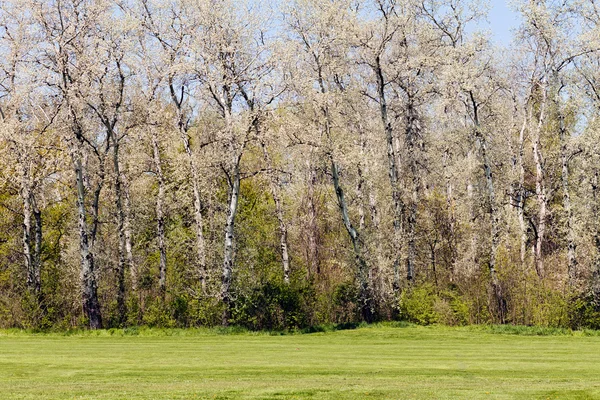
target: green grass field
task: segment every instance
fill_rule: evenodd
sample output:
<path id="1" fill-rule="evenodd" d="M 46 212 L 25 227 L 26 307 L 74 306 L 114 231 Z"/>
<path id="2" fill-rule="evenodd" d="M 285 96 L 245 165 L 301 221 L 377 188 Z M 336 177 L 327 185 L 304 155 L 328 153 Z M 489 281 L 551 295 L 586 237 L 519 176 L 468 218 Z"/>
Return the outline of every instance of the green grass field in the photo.
<path id="1" fill-rule="evenodd" d="M 11 331 L 0 331 L 0 399 L 600 399 L 600 337 L 579 335 L 528 336 L 497 333 L 485 328 L 395 327 L 388 326 L 319 333 L 272 336 L 265 334 L 219 334 L 215 331 L 143 331 L 137 336 L 90 332 L 66 336 L 56 334 L 36 335 Z"/>

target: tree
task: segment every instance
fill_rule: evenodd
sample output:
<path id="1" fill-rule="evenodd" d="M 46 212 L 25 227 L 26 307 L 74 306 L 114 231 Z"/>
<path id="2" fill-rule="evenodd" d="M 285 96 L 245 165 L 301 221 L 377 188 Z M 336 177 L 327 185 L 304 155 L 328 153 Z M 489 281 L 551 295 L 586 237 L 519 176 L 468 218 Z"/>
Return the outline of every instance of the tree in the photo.
<path id="1" fill-rule="evenodd" d="M 111 147 L 111 137 L 98 134 L 100 126 L 87 118 L 86 110 L 89 106 L 85 98 L 93 90 L 97 71 L 104 66 L 95 65 L 96 51 L 101 46 L 99 30 L 103 21 L 108 21 L 111 10 L 107 2 L 70 1 L 47 4 L 32 3 L 32 12 L 36 22 L 41 27 L 42 44 L 36 62 L 47 76 L 48 87 L 60 100 L 60 112 L 58 116 L 61 130 L 68 145 L 74 172 L 76 185 L 79 228 L 83 311 L 89 321 L 90 328 L 97 329 L 102 327 L 102 316 L 97 292 L 98 282 L 95 255 L 95 246 L 100 222 L 99 218 L 100 198 L 105 183 L 107 158 Z"/>
<path id="2" fill-rule="evenodd" d="M 347 34 L 344 21 L 352 21 L 353 13 L 348 3 L 342 1 L 324 5 L 311 1 L 302 1 L 296 3 L 288 12 L 288 22 L 290 31 L 304 55 L 303 60 L 311 72 L 310 77 L 299 85 L 295 85 L 300 97 L 308 99 L 307 111 L 319 138 L 316 142 L 309 137 L 308 141 L 321 148 L 330 165 L 330 172 L 342 222 L 351 241 L 355 259 L 359 289 L 359 306 L 364 320 L 371 321 L 374 317 L 374 310 L 372 284 L 369 279 L 369 269 L 365 255 L 364 242 L 352 220 L 341 178 L 340 165 L 336 158 L 335 149 L 335 141 L 336 131 L 346 129 L 341 118 L 340 108 L 345 105 L 344 98 L 349 91 L 345 83 L 349 74 L 347 70 L 347 56 L 344 52 L 344 38 Z M 339 30 L 331 32 L 332 28 Z"/>
<path id="3" fill-rule="evenodd" d="M 22 241 L 28 289 L 39 307 L 43 307 L 42 283 L 41 278 L 43 259 L 42 254 L 43 236 L 41 195 L 47 185 L 48 177 L 52 175 L 57 161 L 49 129 L 56 115 L 55 105 L 40 89 L 41 83 L 30 65 L 35 56 L 36 37 L 31 33 L 31 20 L 27 17 L 26 6 L 14 3 L 5 3 L 0 18 L 0 44 L 7 52 L 0 65 L 0 137 L 4 151 L 3 159 L 14 165 L 11 172 L 7 171 L 6 179 L 17 187 L 21 199 L 23 220 Z M 36 100 L 36 95 L 43 101 Z"/>
<path id="4" fill-rule="evenodd" d="M 200 185 L 200 174 L 197 157 L 192 148 L 190 135 L 191 121 L 194 116 L 198 114 L 198 103 L 194 101 L 193 91 L 198 90 L 197 83 L 197 78 L 194 74 L 194 62 L 202 58 L 201 49 L 196 48 L 193 39 L 201 25 L 198 14 L 200 10 L 192 3 L 184 1 L 179 1 L 172 4 L 165 4 L 159 1 L 145 0 L 139 0 L 138 7 L 141 11 L 137 15 L 143 27 L 158 43 L 154 45 L 148 44 L 154 55 L 158 54 L 158 59 L 164 68 L 160 68 L 161 72 L 167 74 L 162 78 L 167 88 L 169 97 L 176 110 L 175 125 L 179 133 L 189 164 L 194 202 L 194 209 L 196 244 L 197 268 L 203 292 L 206 294 L 207 269 L 206 262 L 206 247 L 204 235 L 203 208 Z M 166 261 L 161 268 L 161 278 L 165 269 Z M 161 64 L 154 64 L 155 69 Z"/>

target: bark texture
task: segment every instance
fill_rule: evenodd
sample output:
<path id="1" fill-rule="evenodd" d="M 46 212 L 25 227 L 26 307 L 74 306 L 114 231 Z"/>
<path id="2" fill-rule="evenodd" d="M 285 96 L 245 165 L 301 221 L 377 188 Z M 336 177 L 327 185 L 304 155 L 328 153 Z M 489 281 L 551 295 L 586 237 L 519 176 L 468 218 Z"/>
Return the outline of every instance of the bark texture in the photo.
<path id="1" fill-rule="evenodd" d="M 488 211 L 490 218 L 490 228 L 491 240 L 489 260 L 488 265 L 490 276 L 490 281 L 493 294 L 495 301 L 495 310 L 501 322 L 505 322 L 507 311 L 507 306 L 503 291 L 497 276 L 496 266 L 498 246 L 500 237 L 498 207 L 496 201 L 496 197 L 491 162 L 488 155 L 487 144 L 486 139 L 482 130 L 479 117 L 479 105 L 475 99 L 471 91 L 469 94 L 473 110 L 474 132 L 476 142 L 479 150 L 485 179 L 488 205 Z"/>
<path id="2" fill-rule="evenodd" d="M 165 180 L 163 172 L 160 150 L 157 134 L 153 130 L 152 137 L 153 157 L 158 185 L 158 192 L 155 205 L 157 237 L 159 254 L 159 288 L 162 296 L 164 297 L 166 290 L 167 256 L 166 250 L 165 229 L 164 200 L 165 202 Z"/>
<path id="3" fill-rule="evenodd" d="M 400 264 L 402 249 L 403 226 L 402 221 L 403 219 L 404 207 L 398 173 L 398 167 L 397 162 L 399 155 L 396 149 L 394 132 L 393 127 L 388 115 L 388 107 L 385 89 L 386 84 L 379 56 L 375 59 L 374 71 L 377 83 L 377 88 L 381 120 L 384 128 L 387 148 L 388 170 L 389 179 L 392 190 L 392 196 L 394 215 L 393 221 L 394 229 L 394 255 L 393 259 L 394 277 L 393 286 L 395 292 L 398 292 L 400 287 Z"/>
<path id="4" fill-rule="evenodd" d="M 545 119 L 547 100 L 547 90 L 544 84 L 541 88 L 541 95 L 540 110 L 536 128 L 534 129 L 533 146 L 533 153 L 536 170 L 536 179 L 535 183 L 536 189 L 536 197 L 538 205 L 538 223 L 534 247 L 534 255 L 536 271 L 541 279 L 544 275 L 543 245 L 546 231 L 548 198 L 545 178 L 544 159 L 543 161 L 541 138 L 543 126 Z"/>

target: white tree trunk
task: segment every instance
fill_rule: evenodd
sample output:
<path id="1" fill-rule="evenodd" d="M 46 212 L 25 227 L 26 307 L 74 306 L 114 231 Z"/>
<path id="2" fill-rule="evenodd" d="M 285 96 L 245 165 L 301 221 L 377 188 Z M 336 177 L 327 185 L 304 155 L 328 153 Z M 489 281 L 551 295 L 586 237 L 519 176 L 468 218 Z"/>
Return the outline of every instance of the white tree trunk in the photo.
<path id="1" fill-rule="evenodd" d="M 35 203 L 30 174 L 29 167 L 25 161 L 21 178 L 21 196 L 23 203 L 23 236 L 22 240 L 27 274 L 27 286 L 31 293 L 36 297 L 36 301 L 40 302 L 41 298 L 41 260 L 42 238 L 42 228 L 41 213 Z"/>
<path id="2" fill-rule="evenodd" d="M 89 325 L 91 329 L 98 329 L 102 328 L 102 320 L 99 301 L 98 300 L 96 275 L 94 259 L 94 255 L 90 247 L 92 241 L 88 228 L 86 206 L 86 191 L 84 185 L 84 178 L 83 167 L 79 150 L 77 150 L 73 160 L 76 180 L 78 213 L 78 222 L 80 241 L 81 271 L 82 291 L 83 310 L 89 321 Z"/>
<path id="3" fill-rule="evenodd" d="M 380 110 L 380 117 L 384 128 L 387 147 L 388 167 L 388 173 L 392 191 L 392 197 L 394 213 L 393 223 L 394 229 L 394 251 L 393 262 L 394 276 L 393 285 L 394 291 L 397 295 L 400 287 L 400 263 L 402 251 L 402 240 L 403 232 L 402 219 L 404 211 L 404 205 L 402 201 L 402 194 L 398 177 L 398 169 L 397 160 L 400 156 L 396 150 L 395 141 L 393 128 L 388 116 L 388 109 L 387 100 L 385 92 L 385 81 L 379 57 L 376 57 L 374 71 L 377 82 L 377 87 Z"/>
<path id="4" fill-rule="evenodd" d="M 125 216 L 124 227 L 126 251 L 127 262 L 129 266 L 132 283 L 132 290 L 137 290 L 138 273 L 133 254 L 131 215 L 131 204 L 129 183 L 127 180 L 126 175 L 123 175 L 124 183 L 124 208 Z"/>
<path id="5" fill-rule="evenodd" d="M 196 240 L 196 248 L 200 281 L 202 287 L 203 293 L 206 293 L 206 281 L 207 277 L 206 262 L 206 256 L 205 243 L 203 231 L 203 227 L 202 204 L 201 199 L 198 168 L 192 151 L 187 133 L 182 132 L 182 139 L 186 153 L 187 154 L 190 166 L 194 200 L 194 213 Z"/>
<path id="6" fill-rule="evenodd" d="M 518 163 L 519 178 L 517 198 L 517 210 L 520 232 L 520 259 L 522 268 L 526 267 L 525 266 L 527 239 L 527 231 L 525 219 L 525 196 L 526 196 L 524 183 L 525 179 L 524 150 L 525 132 L 527 124 L 527 115 L 525 115 L 524 122 L 519 134 Z"/>
<path id="7" fill-rule="evenodd" d="M 116 133 L 111 128 L 108 133 L 111 137 L 113 149 L 113 165 L 115 177 L 114 185 L 115 193 L 115 205 L 117 213 L 118 250 L 117 281 L 117 304 L 119 324 L 122 325 L 126 322 L 126 313 L 127 315 L 126 302 L 125 273 L 126 255 L 125 214 L 123 202 L 123 195 L 121 171 L 119 156 L 120 144 Z"/>
<path id="8" fill-rule="evenodd" d="M 450 282 L 454 282 L 458 253 L 456 231 L 456 218 L 455 209 L 452 180 L 448 168 L 448 163 L 450 159 L 450 154 L 447 148 L 444 153 L 444 161 L 443 165 L 444 171 L 444 176 L 446 183 L 446 211 L 449 222 L 449 237 L 446 238 L 450 251 Z"/>
<path id="9" fill-rule="evenodd" d="M 307 238 L 308 242 L 307 255 L 308 263 L 310 267 L 308 272 L 318 275 L 320 274 L 319 243 L 319 231 L 317 205 L 316 192 L 315 188 L 317 184 L 317 173 L 309 158 L 306 162 L 309 173 L 307 184 L 307 197 L 308 203 L 307 208 Z"/>
<path id="10" fill-rule="evenodd" d="M 195 157 L 192 150 L 188 133 L 188 123 L 182 109 L 183 103 L 183 90 L 180 98 L 177 97 L 172 81 L 169 81 L 169 87 L 172 100 L 177 108 L 178 114 L 178 126 L 181 139 L 187 156 L 191 174 L 194 202 L 194 212 L 196 243 L 196 247 L 198 270 L 201 285 L 203 293 L 206 294 L 206 285 L 207 275 L 205 242 L 203 230 L 202 201 L 201 199 L 199 173 Z"/>
<path id="11" fill-rule="evenodd" d="M 469 93 L 473 109 L 473 116 L 475 127 L 475 137 L 479 150 L 483 167 L 486 183 L 488 206 L 491 228 L 490 232 L 491 236 L 491 241 L 490 256 L 488 266 L 490 274 L 490 278 L 494 299 L 496 303 L 494 307 L 502 323 L 505 321 L 507 311 L 506 308 L 506 302 L 497 275 L 496 266 L 498 246 L 500 237 L 498 208 L 496 202 L 492 168 L 487 149 L 487 142 L 481 128 L 478 112 L 478 105 L 474 97 L 472 92 Z"/>
<path id="12" fill-rule="evenodd" d="M 345 198 L 343 188 L 341 187 L 338 167 L 331 154 L 329 154 L 331 165 L 334 188 L 338 202 L 339 207 L 344 225 L 352 243 L 358 269 L 357 275 L 359 283 L 359 297 L 361 314 L 365 321 L 371 322 L 374 316 L 373 301 L 368 267 L 364 257 L 362 245 L 357 231 L 354 227 L 350 219 L 348 207 Z"/>
<path id="13" fill-rule="evenodd" d="M 225 306 L 222 321 L 223 325 L 227 325 L 229 317 L 229 309 L 231 301 L 230 287 L 231 287 L 234 258 L 235 232 L 234 230 L 240 191 L 240 177 L 239 164 L 235 163 L 232 173 L 230 177 L 231 181 L 229 193 L 228 209 L 226 223 L 225 227 L 224 256 L 222 278 L 221 298 Z"/>
<path id="14" fill-rule="evenodd" d="M 542 130 L 545 119 L 545 111 L 547 100 L 547 91 L 546 87 L 542 87 L 542 97 L 540 105 L 540 113 L 536 129 L 534 130 L 533 145 L 533 152 L 536 169 L 536 196 L 538 204 L 538 224 L 534 252 L 535 263 L 537 274 L 541 279 L 544 275 L 543 244 L 545 236 L 547 217 L 547 191 L 545 183 L 545 175 L 541 144 L 541 138 Z"/>
<path id="15" fill-rule="evenodd" d="M 284 283 L 289 284 L 290 280 L 290 267 L 287 236 L 288 238 L 287 226 L 285 222 L 282 202 L 280 192 L 279 180 L 273 168 L 273 163 L 265 143 L 261 140 L 261 144 L 265 161 L 267 165 L 268 176 L 271 192 L 275 205 L 275 209 L 279 227 L 280 245 Z"/>
<path id="16" fill-rule="evenodd" d="M 576 268 L 577 264 L 576 255 L 576 248 L 574 228 L 573 212 L 571 205 L 569 179 L 569 160 L 570 156 L 569 151 L 569 141 L 567 129 L 565 125 L 564 115 L 561 106 L 561 100 L 557 97 L 556 104 L 558 111 L 559 129 L 561 164 L 561 180 L 563 195 L 563 208 L 566 215 L 567 229 L 567 261 L 569 283 L 573 285 L 576 275 Z M 558 95 L 560 98 L 560 90 Z"/>
<path id="17" fill-rule="evenodd" d="M 157 222 L 157 232 L 159 255 L 159 289 L 163 298 L 166 291 L 166 282 L 167 260 L 166 248 L 165 231 L 164 208 L 165 184 L 160 153 L 160 149 L 156 132 L 153 131 L 152 135 L 153 155 L 154 163 L 158 184 L 158 192 L 155 207 Z"/>
<path id="18" fill-rule="evenodd" d="M 410 95 L 407 103 L 406 126 L 405 139 L 406 143 L 411 183 L 411 200 L 408 209 L 406 234 L 407 248 L 406 270 L 407 274 L 407 279 L 410 283 L 415 277 L 415 266 L 417 253 L 416 240 L 416 229 L 419 200 L 419 193 L 421 186 L 421 180 L 417 160 L 417 154 L 420 150 L 419 141 L 419 133 L 418 119 L 412 98 Z"/>
<path id="19" fill-rule="evenodd" d="M 594 224 L 594 243 L 595 247 L 594 266 L 592 273 L 592 288 L 596 297 L 600 296 L 600 220 L 600 203 L 599 180 L 600 171 L 596 166 L 593 171 L 592 182 L 592 193 L 593 195 L 592 212 Z"/>

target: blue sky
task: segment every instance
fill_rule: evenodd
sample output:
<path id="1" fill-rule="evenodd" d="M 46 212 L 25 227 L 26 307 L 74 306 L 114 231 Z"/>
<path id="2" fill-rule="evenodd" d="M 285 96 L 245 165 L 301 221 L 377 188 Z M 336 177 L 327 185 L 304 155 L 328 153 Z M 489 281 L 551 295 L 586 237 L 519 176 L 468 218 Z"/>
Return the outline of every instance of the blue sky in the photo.
<path id="1" fill-rule="evenodd" d="M 490 0 L 491 7 L 488 18 L 490 25 L 490 29 L 497 44 L 502 45 L 507 45 L 510 43 L 512 35 L 511 30 L 519 25 L 519 18 L 517 13 L 513 12 L 508 4 L 508 0 Z"/>

